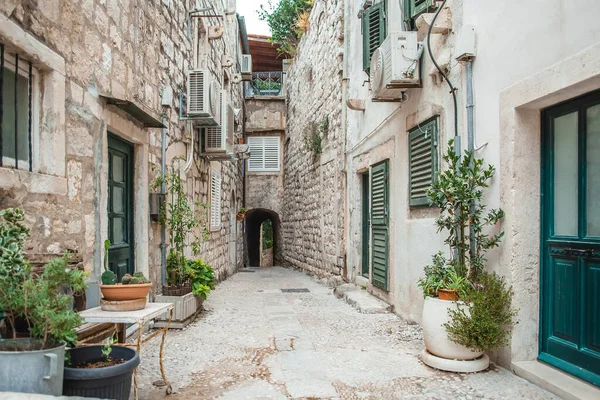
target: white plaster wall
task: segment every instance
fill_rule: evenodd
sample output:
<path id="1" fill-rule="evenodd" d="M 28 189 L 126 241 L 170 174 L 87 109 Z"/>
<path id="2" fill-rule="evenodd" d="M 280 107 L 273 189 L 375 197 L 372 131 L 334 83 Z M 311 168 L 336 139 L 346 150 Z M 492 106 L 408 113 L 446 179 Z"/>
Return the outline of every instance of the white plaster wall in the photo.
<path id="1" fill-rule="evenodd" d="M 504 274 L 515 286 L 517 306 L 521 307 L 521 323 L 516 327 L 512 347 L 498 353 L 497 358 L 505 365 L 512 359 L 533 359 L 537 354 L 539 243 L 539 230 L 525 227 L 539 227 L 539 109 L 566 99 L 576 91 L 563 89 L 587 80 L 578 88 L 581 93 L 598 87 L 593 79 L 596 57 L 580 54 L 600 42 L 600 3 L 593 0 L 513 0 L 499 1 L 451 0 L 447 2 L 452 20 L 452 34 L 432 36 L 432 48 L 440 64 L 448 62 L 450 79 L 457 88 L 459 133 L 467 146 L 464 67 L 453 59 L 456 34 L 463 24 L 474 25 L 477 33 L 477 57 L 473 63 L 474 83 L 476 147 L 488 143 L 476 153 L 495 166 L 498 172 L 487 194 L 487 204 L 493 207 L 502 206 L 509 213 L 503 225 L 508 237 L 502 247 L 488 255 L 490 268 Z M 435 210 L 408 208 L 408 130 L 433 115 L 440 114 L 441 129 L 440 150 L 444 150 L 446 141 L 454 135 L 452 99 L 446 85 L 432 80 L 433 66 L 426 52 L 423 57 L 423 89 L 409 89 L 409 100 L 403 104 L 370 102 L 367 75 L 362 70 L 362 37 L 357 2 L 346 2 L 346 76 L 348 83 L 347 98 L 367 100 L 365 112 L 347 110 L 348 260 L 349 275 L 354 278 L 361 264 L 361 182 L 357 174 L 380 148 L 394 140 L 395 153 L 390 163 L 391 201 L 390 295 L 378 294 L 392 303 L 398 313 L 410 319 L 420 321 L 422 295 L 415 283 L 433 253 L 445 247 L 434 226 Z M 555 72 L 546 74 L 548 81 L 538 78 L 532 86 L 524 86 L 530 102 L 539 97 L 551 95 L 554 101 L 539 102 L 538 106 L 514 113 L 520 102 L 503 106 L 505 118 L 512 118 L 519 123 L 501 121 L 500 107 L 501 92 L 573 56 L 577 60 L 566 63 Z M 389 31 L 400 30 L 400 1 L 389 1 Z M 517 179 L 516 173 L 529 176 L 524 182 Z M 419 31 L 419 38 L 425 38 L 425 31 Z M 506 129 L 514 126 L 515 130 L 508 133 Z"/>

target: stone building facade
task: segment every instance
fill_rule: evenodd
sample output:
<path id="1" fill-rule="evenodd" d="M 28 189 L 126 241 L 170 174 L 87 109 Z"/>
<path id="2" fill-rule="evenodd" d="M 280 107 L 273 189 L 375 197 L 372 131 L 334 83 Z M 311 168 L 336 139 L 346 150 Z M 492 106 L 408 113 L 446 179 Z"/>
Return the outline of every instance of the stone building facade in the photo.
<path id="1" fill-rule="evenodd" d="M 4 146 L 4 162 L 0 168 L 0 207 L 22 207 L 32 232 L 28 253 L 58 253 L 68 250 L 80 253 L 86 269 L 91 272 L 90 299 L 98 298 L 93 292 L 102 270 L 103 243 L 109 236 L 108 210 L 109 202 L 115 219 L 111 227 L 128 220 L 126 230 L 133 237 L 131 255 L 135 269 L 149 275 L 154 284 L 153 295 L 159 291 L 161 280 L 161 225 L 150 218 L 149 197 L 155 179 L 161 171 L 163 135 L 166 167 L 182 166 L 181 176 L 190 199 L 210 205 L 211 173 L 219 177 L 220 203 L 214 215 L 221 222 L 206 226 L 208 237 L 202 244 L 199 255 L 212 265 L 219 279 L 223 279 L 235 271 L 242 262 L 242 227 L 235 219 L 235 212 L 242 200 L 242 161 L 234 158 L 218 161 L 202 156 L 202 134 L 190 122 L 179 119 L 185 112 L 187 73 L 193 69 L 209 69 L 220 86 L 226 89 L 233 109 L 243 109 L 242 87 L 234 78 L 241 59 L 241 37 L 233 1 L 221 1 L 57 0 L 42 2 L 11 0 L 0 3 L 0 42 L 3 46 L 5 65 L 5 85 L 17 58 L 22 68 L 32 65 L 31 172 L 26 157 L 18 156 L 21 162 L 17 169 Z M 130 217 L 117 221 L 121 204 L 109 199 L 109 194 L 121 190 L 114 162 L 122 156 L 130 158 L 127 168 L 131 188 L 124 197 Z M 231 68 L 222 64 L 224 54 L 234 59 Z M 236 135 L 242 135 L 240 120 L 242 115 L 236 117 Z M 191 11 L 208 8 L 210 17 Z M 211 211 L 198 207 L 208 222 Z M 6 143 L 8 132 L 4 119 L 3 139 Z M 4 95 L 4 117 L 10 113 Z M 28 79 L 25 71 L 19 79 Z"/>
<path id="2" fill-rule="evenodd" d="M 285 264 L 306 270 L 321 275 L 341 275 L 344 271 L 345 262 L 344 217 L 345 213 L 344 138 L 341 104 L 343 46 L 343 0 L 316 0 L 309 21 L 310 27 L 302 38 L 296 55 L 288 71 L 286 88 L 287 94 L 287 135 L 284 145 L 284 188 L 283 207 L 285 212 L 282 216 L 283 258 Z"/>

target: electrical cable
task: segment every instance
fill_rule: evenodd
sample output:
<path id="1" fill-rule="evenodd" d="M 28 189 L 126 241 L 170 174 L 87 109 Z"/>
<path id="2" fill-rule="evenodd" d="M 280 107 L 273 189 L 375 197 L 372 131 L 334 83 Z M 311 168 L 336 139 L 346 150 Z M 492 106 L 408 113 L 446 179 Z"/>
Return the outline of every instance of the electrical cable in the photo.
<path id="1" fill-rule="evenodd" d="M 449 80 L 445 73 L 438 64 L 432 52 L 430 42 L 431 33 L 436 20 L 447 1 L 448 0 L 443 0 L 443 2 L 436 12 L 429 27 L 427 37 L 427 47 L 428 53 L 434 65 L 448 85 L 451 93 L 453 97 L 454 111 L 454 123 L 455 137 L 459 136 L 458 135 L 458 115 L 457 104 L 456 89 Z"/>

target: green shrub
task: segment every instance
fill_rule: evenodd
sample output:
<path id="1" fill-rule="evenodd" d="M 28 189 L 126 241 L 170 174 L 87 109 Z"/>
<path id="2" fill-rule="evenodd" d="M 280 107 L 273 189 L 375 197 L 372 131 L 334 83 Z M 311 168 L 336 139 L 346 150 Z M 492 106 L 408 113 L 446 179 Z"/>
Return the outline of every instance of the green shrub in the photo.
<path id="1" fill-rule="evenodd" d="M 185 264 L 185 274 L 192 284 L 192 293 L 195 295 L 200 296 L 204 299 L 206 299 L 211 290 L 215 288 L 216 281 L 212 267 L 205 263 L 203 259 L 199 258 L 195 260 L 187 260 Z"/>
<path id="2" fill-rule="evenodd" d="M 258 13 L 259 19 L 266 21 L 270 28 L 272 37 L 270 42 L 279 44 L 278 52 L 287 53 L 293 57 L 301 37 L 308 28 L 307 23 L 309 13 L 315 0 L 280 0 L 275 7 L 271 1 L 268 2 L 268 9 L 262 4 Z"/>
<path id="3" fill-rule="evenodd" d="M 485 351 L 506 346 L 509 342 L 511 325 L 516 324 L 515 319 L 517 312 L 512 306 L 512 300 L 513 292 L 512 287 L 507 287 L 504 279 L 496 274 L 483 271 L 479 275 L 477 283 L 464 294 L 462 299 L 466 302 L 467 306 L 449 310 L 451 322 L 444 324 L 449 339 L 474 351 Z"/>

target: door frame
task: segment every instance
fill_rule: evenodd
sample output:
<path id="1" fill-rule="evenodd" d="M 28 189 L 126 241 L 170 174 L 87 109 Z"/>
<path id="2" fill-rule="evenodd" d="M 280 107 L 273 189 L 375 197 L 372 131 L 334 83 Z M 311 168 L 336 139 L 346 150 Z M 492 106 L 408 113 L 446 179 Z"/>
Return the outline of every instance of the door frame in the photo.
<path id="1" fill-rule="evenodd" d="M 359 275 L 370 280 L 371 260 L 371 253 L 370 249 L 371 243 L 371 223 L 370 214 L 371 216 L 370 207 L 371 202 L 370 193 L 370 169 L 360 174 L 362 189 L 361 187 L 362 197 L 361 201 L 362 205 L 361 227 L 362 235 L 362 255 L 361 270 Z"/>
<path id="2" fill-rule="evenodd" d="M 600 376 L 574 364 L 545 352 L 544 343 L 548 335 L 549 313 L 546 302 L 550 258 L 546 242 L 550 238 L 554 219 L 554 176 L 553 161 L 555 156 L 552 123 L 553 119 L 560 115 L 565 115 L 578 110 L 578 154 L 579 160 L 577 181 L 579 197 L 577 204 L 579 211 L 577 217 L 578 225 L 577 232 L 578 238 L 576 242 L 581 241 L 584 218 L 581 210 L 586 210 L 586 196 L 581 194 L 587 192 L 585 170 L 581 168 L 581 160 L 585 160 L 586 154 L 586 139 L 582 133 L 586 126 L 585 116 L 581 111 L 584 105 L 594 103 L 591 99 L 600 99 L 600 90 L 596 90 L 561 102 L 541 110 L 540 117 L 540 153 L 540 259 L 539 292 L 538 358 L 541 361 L 595 385 L 600 387 Z M 567 242 L 573 238 L 565 236 L 558 239 Z"/>

